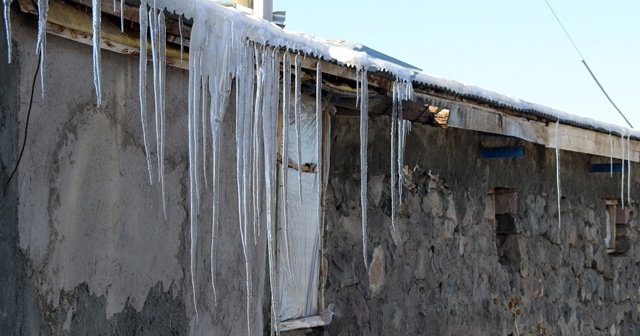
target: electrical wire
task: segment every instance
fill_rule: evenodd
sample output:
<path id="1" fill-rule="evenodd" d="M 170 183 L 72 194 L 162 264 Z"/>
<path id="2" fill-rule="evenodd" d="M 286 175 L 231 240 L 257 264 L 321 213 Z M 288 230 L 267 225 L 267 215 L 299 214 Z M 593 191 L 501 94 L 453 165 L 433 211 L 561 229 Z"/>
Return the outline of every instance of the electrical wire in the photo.
<path id="1" fill-rule="evenodd" d="M 39 59 L 37 65 L 32 84 L 30 100 L 26 119 L 25 124 L 25 128 L 23 142 L 19 156 L 15 166 L 4 187 L 3 199 L 6 195 L 9 184 L 17 170 L 22 158 L 25 149 L 27 138 L 29 121 L 32 108 L 34 94 L 37 77 L 38 73 L 40 69 L 40 61 L 42 57 L 42 50 L 39 55 Z"/>
<path id="2" fill-rule="evenodd" d="M 584 57 L 575 43 L 568 32 L 555 12 L 550 4 L 548 0 L 545 0 L 546 4 L 561 27 L 567 37 L 579 55 L 581 59 L 581 61 L 584 65 L 589 73 L 605 96 L 612 105 L 622 117 L 631 129 L 633 126 L 622 112 L 613 101 L 608 94 L 604 88 L 600 83 L 588 65 Z"/>

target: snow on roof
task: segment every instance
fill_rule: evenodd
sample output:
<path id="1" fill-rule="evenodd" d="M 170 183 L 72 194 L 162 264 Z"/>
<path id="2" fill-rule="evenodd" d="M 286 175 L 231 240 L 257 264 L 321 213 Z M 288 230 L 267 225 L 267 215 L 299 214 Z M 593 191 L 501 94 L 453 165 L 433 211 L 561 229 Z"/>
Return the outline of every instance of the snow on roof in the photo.
<path id="1" fill-rule="evenodd" d="M 481 101 L 497 106 L 540 117 L 553 121 L 559 120 L 562 123 L 584 128 L 592 129 L 597 131 L 619 135 L 629 136 L 636 138 L 640 138 L 640 131 L 621 126 L 600 121 L 590 118 L 567 113 L 544 105 L 532 103 L 519 99 L 511 97 L 486 89 L 452 80 L 429 75 L 424 73 L 420 73 L 414 78 L 413 83 L 445 91 L 456 95 Z"/>
<path id="2" fill-rule="evenodd" d="M 157 0 L 159 6 L 164 6 L 169 10 L 195 19 L 208 20 L 214 23 L 218 20 L 232 20 L 237 29 L 244 37 L 257 43 L 279 47 L 311 55 L 329 61 L 334 61 L 343 66 L 362 68 L 372 71 L 388 72 L 400 80 L 438 89 L 457 95 L 474 99 L 550 120 L 607 133 L 630 136 L 640 140 L 640 131 L 564 112 L 545 106 L 510 97 L 474 86 L 447 79 L 440 78 L 423 73 L 419 69 L 380 53 L 374 52 L 367 48 L 357 48 L 352 44 L 327 40 L 307 33 L 284 30 L 272 23 L 246 14 L 232 7 L 225 7 L 207 0 Z"/>

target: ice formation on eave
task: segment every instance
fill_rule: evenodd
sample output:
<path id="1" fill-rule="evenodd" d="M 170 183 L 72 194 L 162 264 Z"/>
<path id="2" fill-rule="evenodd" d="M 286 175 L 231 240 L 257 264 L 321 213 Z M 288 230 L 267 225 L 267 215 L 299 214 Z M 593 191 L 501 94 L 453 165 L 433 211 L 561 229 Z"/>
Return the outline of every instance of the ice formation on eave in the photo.
<path id="1" fill-rule="evenodd" d="M 367 214 L 367 71 L 386 71 L 394 76 L 390 156 L 392 215 L 392 227 L 396 227 L 396 208 L 402 200 L 403 156 L 407 124 L 402 115 L 402 101 L 411 99 L 414 82 L 439 87 L 464 95 L 477 97 L 519 110 L 540 111 L 564 122 L 569 121 L 621 134 L 624 160 L 624 137 L 627 136 L 627 161 L 630 157 L 629 137 L 640 137 L 640 132 L 568 114 L 543 106 L 504 96 L 490 91 L 444 79 L 436 78 L 362 52 L 340 47 L 312 35 L 282 30 L 272 23 L 248 16 L 232 8 L 226 8 L 206 0 L 155 0 L 149 12 L 147 0 L 141 0 L 140 35 L 146 37 L 150 28 L 153 70 L 154 116 L 158 180 L 161 184 L 164 211 L 164 171 L 165 45 L 164 9 L 179 14 L 181 36 L 182 16 L 193 20 L 190 43 L 188 100 L 190 263 L 190 277 L 195 315 L 197 321 L 198 307 L 195 272 L 198 224 L 197 215 L 201 206 L 200 195 L 207 186 L 207 155 L 210 155 L 212 170 L 210 184 L 213 191 L 210 267 L 212 289 L 216 298 L 216 237 L 218 223 L 219 147 L 222 120 L 231 98 L 231 86 L 235 79 L 237 178 L 236 182 L 239 226 L 245 262 L 247 332 L 252 335 L 251 310 L 253 304 L 251 248 L 261 239 L 265 239 L 268 251 L 269 281 L 271 285 L 272 329 L 277 331 L 276 312 L 277 299 L 273 285 L 275 280 L 275 251 L 273 234 L 277 209 L 274 198 L 266 195 L 276 195 L 276 162 L 278 143 L 276 129 L 278 114 L 280 75 L 280 48 L 290 50 L 296 54 L 293 63 L 285 58 L 283 62 L 287 67 L 283 101 L 289 101 L 291 68 L 295 67 L 294 100 L 294 114 L 297 142 L 297 161 L 301 165 L 299 117 L 300 101 L 300 56 L 308 55 L 356 68 L 359 75 L 357 93 L 361 109 L 361 195 L 364 262 L 367 266 L 366 234 Z M 101 101 L 100 34 L 100 1 L 93 0 L 93 38 L 94 82 L 98 106 Z M 321 62 L 316 67 L 317 178 L 322 179 L 323 127 Z M 153 181 L 150 147 L 147 141 L 146 71 L 148 59 L 140 57 L 140 93 L 141 121 L 150 181 Z M 39 0 L 40 15 L 38 46 L 44 57 L 47 0 Z M 560 165 L 557 122 L 556 127 L 556 156 L 558 204 L 558 220 L 560 225 Z M 10 61 L 11 51 L 9 16 L 10 0 L 3 0 Z M 317 183 L 318 200 L 322 198 L 322 183 Z M 141 42 L 142 55 L 146 54 L 147 42 Z M 628 174 L 627 198 L 629 198 L 630 174 Z M 624 170 L 621 195 L 624 200 Z M 211 140 L 209 154 L 206 143 L 207 139 Z M 285 154 L 282 163 L 289 162 Z M 289 134 L 285 127 L 282 134 Z M 290 113 L 288 105 L 285 112 Z"/>

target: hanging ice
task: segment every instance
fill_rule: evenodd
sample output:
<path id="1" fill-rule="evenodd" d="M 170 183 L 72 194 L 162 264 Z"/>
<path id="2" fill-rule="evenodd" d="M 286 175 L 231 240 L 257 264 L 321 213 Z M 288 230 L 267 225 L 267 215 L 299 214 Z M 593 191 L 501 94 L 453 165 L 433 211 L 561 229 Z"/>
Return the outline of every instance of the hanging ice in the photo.
<path id="1" fill-rule="evenodd" d="M 396 195 L 397 163 L 397 138 L 398 108 L 399 82 L 395 81 L 393 87 L 391 125 L 390 142 L 390 183 L 391 205 L 391 217 L 393 230 L 395 231 L 396 227 L 396 205 L 397 199 Z"/>
<path id="2" fill-rule="evenodd" d="M 125 0 L 120 0 L 120 18 L 121 32 L 124 33 L 124 6 Z M 114 10 L 115 12 L 115 9 Z"/>
<path id="3" fill-rule="evenodd" d="M 301 125 L 300 116 L 301 98 L 300 100 L 301 82 L 301 68 L 300 70 L 301 63 L 300 58 L 300 54 L 296 54 L 295 59 L 295 84 L 294 101 L 295 99 L 294 108 L 295 131 L 296 137 L 296 150 L 298 167 L 297 172 L 298 180 L 299 200 L 302 205 L 302 184 L 301 180 L 302 172 L 302 167 L 301 142 L 301 134 L 300 129 Z"/>
<path id="4" fill-rule="evenodd" d="M 269 49 L 267 55 L 268 68 L 265 74 L 265 83 L 267 83 L 265 93 L 265 103 L 263 106 L 263 143 L 264 147 L 265 169 L 264 173 L 265 177 L 266 205 L 267 242 L 269 266 L 269 278 L 271 294 L 271 321 L 272 325 L 271 330 L 278 334 L 278 326 L 277 322 L 276 309 L 279 305 L 275 292 L 275 243 L 274 239 L 275 207 L 275 194 L 276 190 L 275 169 L 276 165 L 274 159 L 278 153 L 275 146 L 277 137 L 276 131 L 278 106 L 279 76 L 277 49 Z"/>
<path id="5" fill-rule="evenodd" d="M 396 207 L 401 203 L 403 183 L 402 182 L 403 177 L 402 173 L 405 143 L 408 121 L 404 121 L 402 107 L 402 100 L 412 99 L 413 91 L 411 83 L 395 80 L 393 87 L 391 127 L 391 180 L 390 187 L 391 191 L 392 219 L 392 228 L 396 230 L 396 218 L 397 212 Z"/>
<path id="6" fill-rule="evenodd" d="M 557 195 L 558 217 L 558 223 L 559 229 L 561 226 L 561 192 L 560 169 L 560 157 L 559 134 L 559 119 L 556 123 L 555 136 L 556 158 L 556 169 L 557 191 Z"/>
<path id="7" fill-rule="evenodd" d="M 46 25 L 48 14 L 48 0 L 38 0 L 38 11 L 39 15 L 38 24 L 38 36 L 36 48 L 36 53 L 40 55 L 40 69 L 41 91 L 41 97 L 44 98 L 44 89 L 45 67 L 44 67 L 46 56 Z"/>
<path id="8" fill-rule="evenodd" d="M 368 201 L 367 197 L 368 167 L 367 153 L 368 141 L 368 82 L 366 69 L 359 69 L 357 73 L 357 77 L 356 81 L 357 85 L 357 102 L 359 99 L 360 105 L 360 163 L 361 173 L 361 210 L 362 232 L 363 258 L 365 268 L 368 268 L 367 251 L 368 238 L 367 237 L 367 219 Z"/>
<path id="9" fill-rule="evenodd" d="M 92 0 L 92 15 L 93 35 L 92 39 L 93 51 L 93 66 L 94 84 L 96 95 L 97 107 L 101 106 L 101 69 L 100 46 L 100 38 L 101 32 L 100 28 L 101 24 L 101 0 Z M 48 1 L 46 0 L 39 0 L 42 1 Z M 41 75 L 44 73 L 42 70 Z"/>
<path id="10" fill-rule="evenodd" d="M 624 135 L 621 135 L 621 165 L 622 163 L 621 172 L 621 201 L 623 209 L 624 209 L 625 205 L 624 192 L 624 183 L 625 177 L 624 179 L 625 173 L 625 144 Z"/>
<path id="11" fill-rule="evenodd" d="M 163 213 L 166 220 L 166 207 L 164 177 L 164 121 L 165 99 L 165 83 L 166 59 L 166 31 L 165 18 L 162 10 L 158 15 L 156 9 L 152 8 L 149 12 L 149 17 L 151 36 L 152 55 L 154 86 L 155 125 L 156 129 L 156 151 L 158 170 L 158 180 L 160 184 L 162 192 L 162 199 Z"/>
<path id="12" fill-rule="evenodd" d="M 184 48 L 183 39 L 183 21 L 181 13 L 179 16 L 179 26 L 180 44 L 180 60 L 183 61 L 183 46 Z"/>
<path id="13" fill-rule="evenodd" d="M 614 176 L 613 175 L 613 143 L 612 136 L 611 132 L 609 132 L 610 148 L 610 177 Z"/>
<path id="14" fill-rule="evenodd" d="M 288 216 L 288 199 L 287 195 L 289 158 L 288 154 L 289 148 L 289 136 L 290 103 L 291 81 L 291 62 L 289 52 L 285 52 L 282 61 L 282 71 L 283 75 L 282 84 L 282 137 L 281 156 L 282 160 L 281 179 L 281 184 L 284 191 L 281 198 L 282 210 L 283 238 L 284 244 L 284 253 L 286 257 L 287 270 L 291 275 L 291 259 L 289 253 Z"/>
<path id="15" fill-rule="evenodd" d="M 4 15 L 6 32 L 7 42 L 7 47 L 8 63 L 11 63 L 12 58 L 11 56 L 12 54 L 11 27 L 10 8 L 13 0 L 3 0 L 4 8 Z"/>
<path id="16" fill-rule="evenodd" d="M 149 178 L 149 183 L 153 184 L 149 148 L 146 131 L 147 127 L 147 117 L 146 119 L 147 111 L 146 97 L 147 67 L 147 35 L 148 25 L 147 4 L 147 0 L 142 0 L 139 9 L 140 45 L 139 72 L 139 97 L 140 109 L 142 132 Z"/>
<path id="17" fill-rule="evenodd" d="M 630 139 L 630 135 L 628 135 L 627 138 L 627 183 L 628 181 L 627 188 L 627 202 L 631 204 L 631 195 L 630 191 L 631 187 L 631 154 Z"/>
<path id="18" fill-rule="evenodd" d="M 323 123 L 322 94 L 322 75 L 321 64 L 318 60 L 316 67 L 316 130 L 317 152 L 317 174 L 316 178 L 318 179 L 317 188 L 317 192 L 319 203 L 318 209 L 319 213 L 318 217 L 322 222 L 322 209 L 323 199 L 322 195 L 323 175 Z M 320 225 L 318 225 L 318 239 L 320 236 Z"/>

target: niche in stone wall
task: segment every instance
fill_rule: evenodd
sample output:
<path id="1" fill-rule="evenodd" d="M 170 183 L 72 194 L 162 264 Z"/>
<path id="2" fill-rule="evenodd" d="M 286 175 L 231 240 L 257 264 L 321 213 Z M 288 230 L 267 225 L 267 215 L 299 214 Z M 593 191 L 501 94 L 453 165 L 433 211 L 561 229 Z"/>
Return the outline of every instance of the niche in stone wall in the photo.
<path id="1" fill-rule="evenodd" d="M 631 216 L 631 212 L 630 207 L 624 207 L 618 198 L 605 198 L 606 211 L 605 232 L 605 243 L 608 253 L 613 255 L 626 253 L 629 249 L 629 240 L 628 236 L 629 224 L 629 220 Z"/>
<path id="2" fill-rule="evenodd" d="M 521 256 L 519 245 L 519 240 L 517 234 L 516 222 L 517 206 L 518 201 L 517 196 L 517 190 L 512 188 L 498 187 L 491 189 L 488 193 L 492 201 L 493 207 L 493 215 L 491 219 L 495 232 L 495 239 L 498 257 L 501 264 L 506 265 L 513 266 L 517 268 L 520 264 Z"/>

